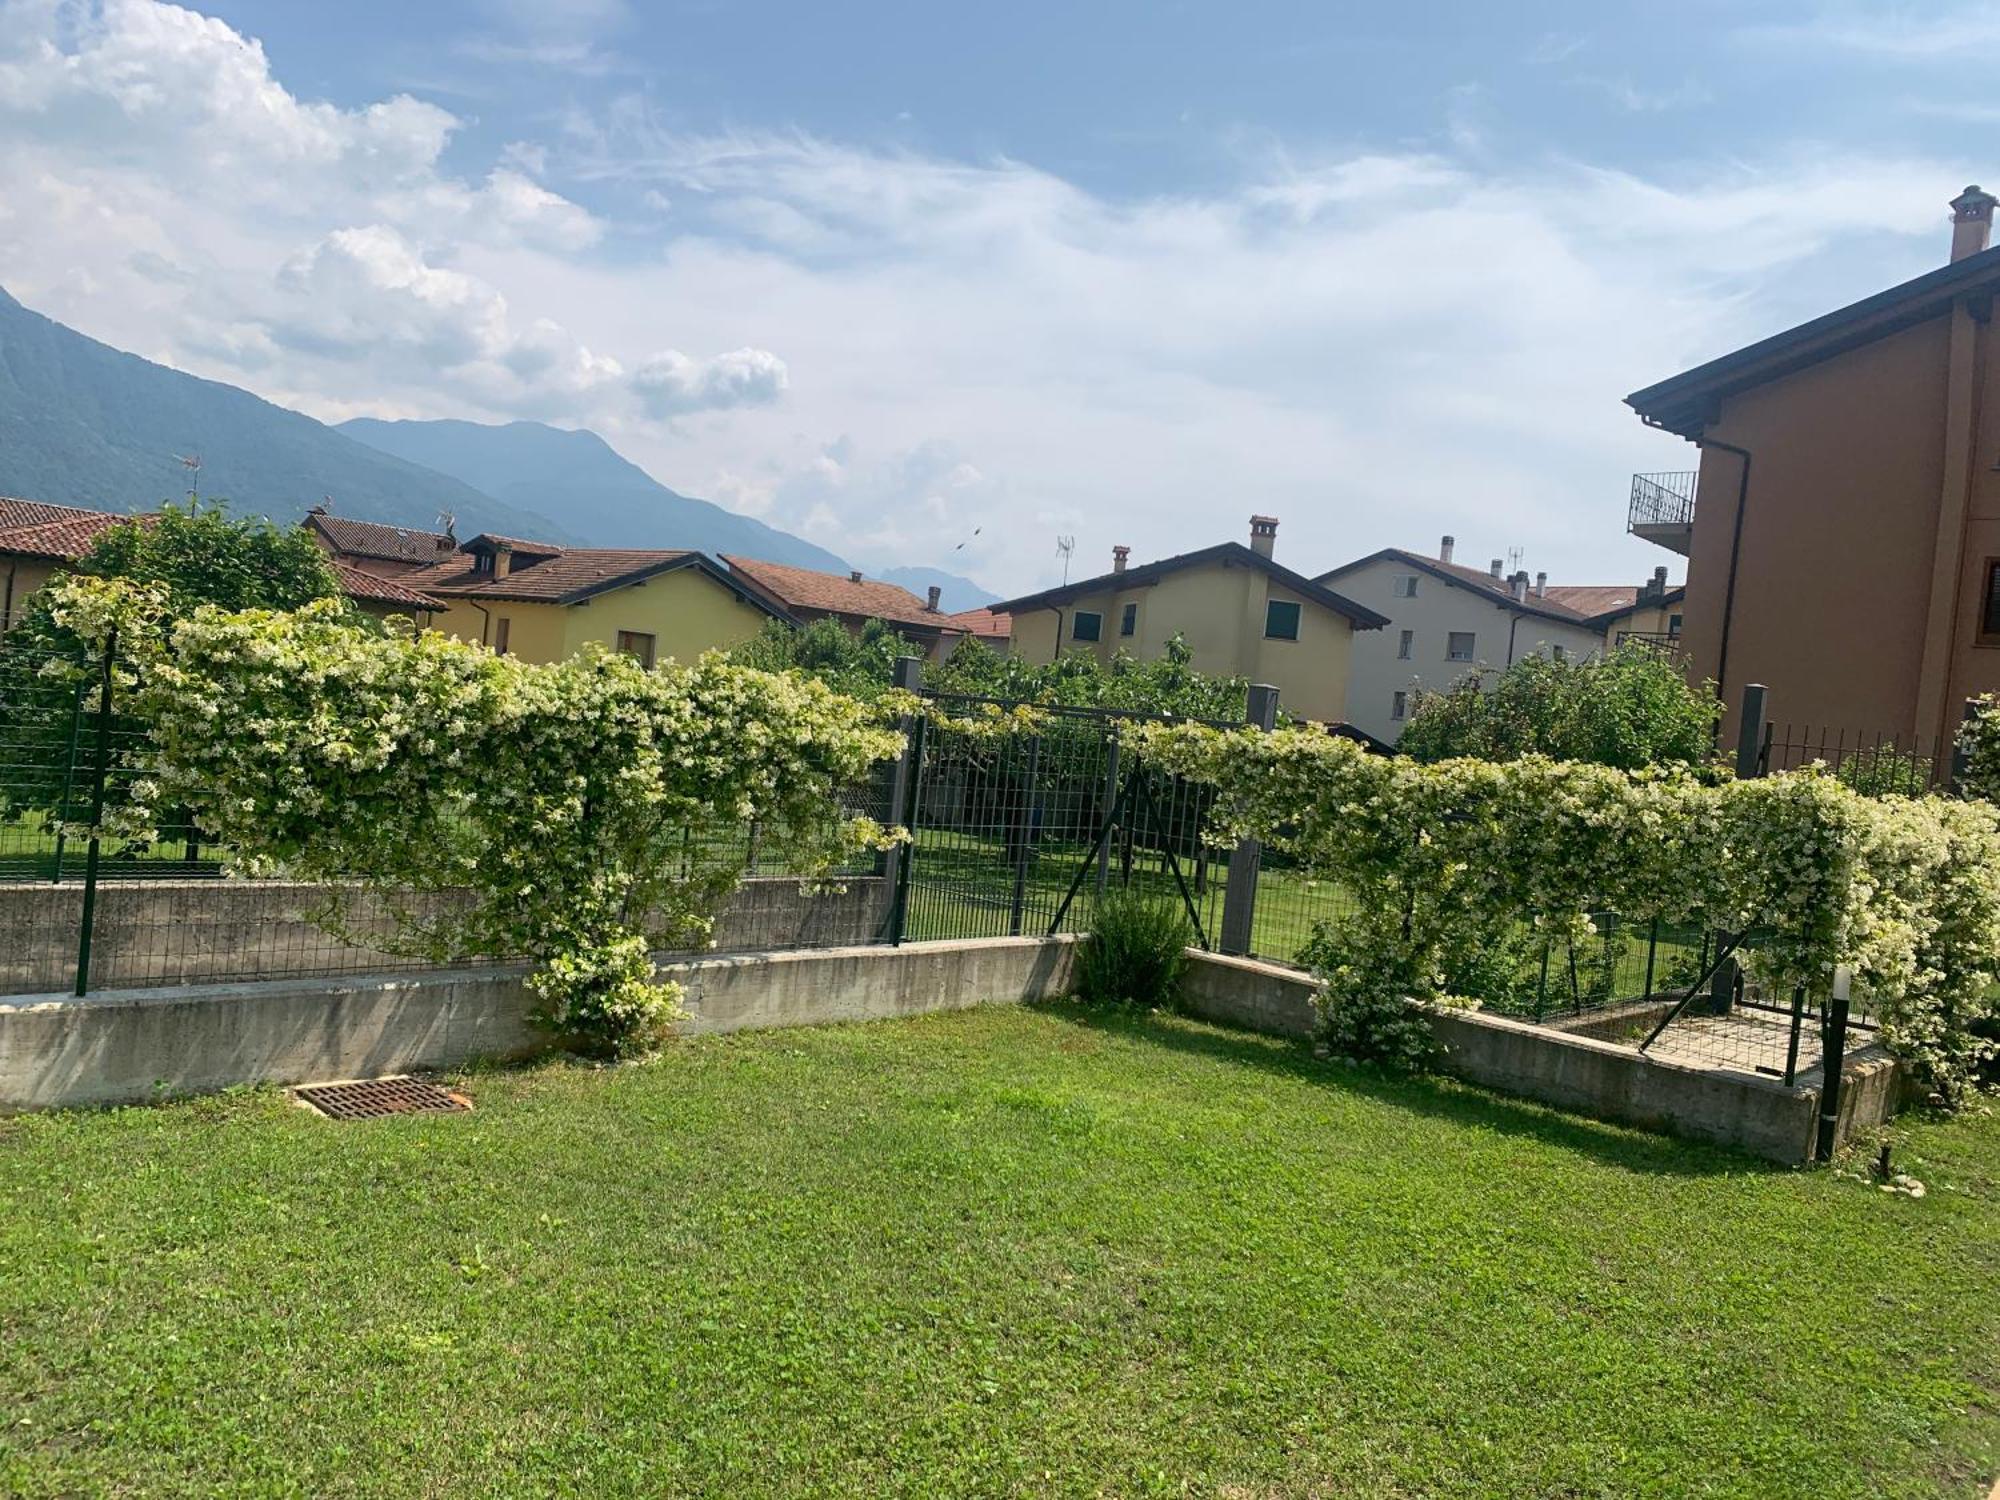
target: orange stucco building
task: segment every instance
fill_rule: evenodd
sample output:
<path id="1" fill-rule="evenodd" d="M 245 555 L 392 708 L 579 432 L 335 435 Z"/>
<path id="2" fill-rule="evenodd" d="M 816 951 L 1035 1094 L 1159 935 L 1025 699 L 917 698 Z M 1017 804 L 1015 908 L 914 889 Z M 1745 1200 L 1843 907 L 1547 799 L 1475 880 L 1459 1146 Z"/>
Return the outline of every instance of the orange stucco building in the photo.
<path id="1" fill-rule="evenodd" d="M 1691 674 L 1717 682 L 1731 714 L 1723 730 L 1731 738 L 1744 684 L 1767 684 L 1775 719 L 1863 736 L 1891 736 L 1929 748 L 1949 741 L 1968 695 L 2000 689 L 2000 348 L 1992 327 L 1993 297 L 2000 285 L 2000 248 L 1988 249 L 1995 198 L 1972 187 L 1953 202 L 1952 259 L 1931 272 L 1633 394 L 1627 400 L 1646 422 L 1689 438 L 1700 451 L 1698 476 L 1652 475 L 1635 478 L 1630 529 L 1690 558 L 1682 643 Z"/>

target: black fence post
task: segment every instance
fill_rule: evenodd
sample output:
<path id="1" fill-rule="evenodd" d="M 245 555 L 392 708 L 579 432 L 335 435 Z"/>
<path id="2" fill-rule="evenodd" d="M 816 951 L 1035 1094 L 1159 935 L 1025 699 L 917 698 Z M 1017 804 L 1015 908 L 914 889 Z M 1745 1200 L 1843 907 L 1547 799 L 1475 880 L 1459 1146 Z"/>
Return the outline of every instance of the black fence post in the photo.
<path id="1" fill-rule="evenodd" d="M 1246 955 L 1251 951 L 1262 846 L 1257 838 L 1240 839 L 1232 851 L 1228 868 L 1218 946 L 1224 954 Z M 1268 732 L 1275 728 L 1279 699 L 1279 688 L 1265 684 L 1253 684 L 1248 689 L 1246 724 Z"/>
<path id="2" fill-rule="evenodd" d="M 79 998 L 87 995 L 93 938 L 101 839 L 101 826 L 109 765 L 114 673 L 117 633 L 115 627 L 107 638 L 102 657 L 99 684 L 100 699 L 95 720 L 95 762 L 93 770 L 90 832 L 87 848 L 74 991 Z"/>
<path id="3" fill-rule="evenodd" d="M 904 752 L 894 764 L 890 779 L 886 822 L 892 825 L 906 818 L 909 793 L 916 769 L 915 759 L 914 716 L 904 714 L 898 722 L 905 740 Z M 892 686 L 915 694 L 921 686 L 921 659 L 911 656 L 900 656 L 895 660 Z M 884 853 L 878 861 L 878 874 L 894 874 L 889 861 L 905 862 L 910 845 L 905 845 L 902 850 Z"/>
<path id="4" fill-rule="evenodd" d="M 1815 1160 L 1823 1162 L 1831 1159 L 1836 1149 L 1844 1067 L 1844 1057 L 1850 1010 L 1851 972 L 1843 966 L 1836 968 L 1823 1026 L 1822 1083 Z"/>
<path id="5" fill-rule="evenodd" d="M 1761 765 L 1765 726 L 1768 720 L 1768 690 L 1764 684 L 1751 683 L 1744 688 L 1741 707 L 1735 769 L 1738 779 L 1753 779 L 1764 773 Z"/>
<path id="6" fill-rule="evenodd" d="M 895 865 L 895 884 L 892 900 L 888 939 L 891 945 L 900 946 L 906 935 L 910 879 L 916 852 L 917 829 L 921 819 L 921 766 L 930 719 L 927 714 L 914 715 L 914 722 L 899 769 L 895 790 L 902 800 L 891 812 L 892 819 L 900 818 L 907 837 L 899 849 Z M 900 774 L 905 765 L 909 768 L 909 775 Z"/>
<path id="7" fill-rule="evenodd" d="M 1954 740 L 1950 758 L 1950 777 L 1949 790 L 1954 795 L 1965 796 L 1965 784 L 1970 771 L 1970 758 L 1962 733 Z M 1961 726 L 1968 725 L 1979 717 L 1979 709 L 1975 700 L 1967 699 L 1963 705 Z"/>

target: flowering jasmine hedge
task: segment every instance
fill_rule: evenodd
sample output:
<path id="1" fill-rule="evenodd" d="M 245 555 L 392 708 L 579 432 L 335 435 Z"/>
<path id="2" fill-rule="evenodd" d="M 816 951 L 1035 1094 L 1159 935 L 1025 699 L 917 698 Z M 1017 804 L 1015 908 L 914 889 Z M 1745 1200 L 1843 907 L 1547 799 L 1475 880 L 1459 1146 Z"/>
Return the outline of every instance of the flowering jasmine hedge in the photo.
<path id="1" fill-rule="evenodd" d="M 768 824 L 786 832 L 793 868 L 826 870 L 839 858 L 893 841 L 874 821 L 840 814 L 838 796 L 902 746 L 877 712 L 807 679 L 730 666 L 717 657 L 651 670 L 601 649 L 552 665 L 532 665 L 436 634 L 373 633 L 343 622 L 337 602 L 288 613 L 201 611 L 166 628 L 154 597 L 97 579 L 64 584 L 56 607 L 65 625 L 94 640 L 118 627 L 121 657 L 134 663 L 128 706 L 150 726 L 152 747 L 136 792 L 139 809 L 182 806 L 247 869 L 401 891 L 464 889 L 470 897 L 439 915 L 404 913 L 406 940 L 441 958 L 471 952 L 528 957 L 544 1020 L 569 1042 L 617 1055 L 643 1051 L 659 1040 L 679 995 L 655 979 L 650 950 L 705 942 L 716 908 L 742 873 L 735 865 L 688 869 L 681 858 L 684 831 Z"/>
<path id="2" fill-rule="evenodd" d="M 1634 772 L 1532 756 L 1504 763 L 1460 759 L 1430 765 L 1368 754 L 1353 743 L 1310 730 L 1228 731 L 1175 724 L 1139 730 L 1137 749 L 1154 764 L 1215 788 L 1218 837 L 1255 836 L 1296 856 L 1319 876 L 1345 882 L 1362 896 L 1363 916 L 1318 949 L 1325 1021 L 1336 1042 L 1376 1054 L 1413 1056 L 1425 1031 L 1405 1018 L 1404 998 L 1447 1000 L 1445 978 L 1524 922 L 1574 938 L 1588 935 L 1590 910 L 1617 910 L 1628 919 L 1768 932 L 1757 961 L 1777 990 L 1824 994 L 1834 965 L 1851 964 L 1886 1037 L 1945 1102 L 1966 1098 L 1994 1044 L 1977 1027 L 1997 1014 L 1992 988 L 2000 974 L 2000 813 L 1984 802 L 1866 797 L 1817 770 L 1709 785 L 1681 772 Z"/>

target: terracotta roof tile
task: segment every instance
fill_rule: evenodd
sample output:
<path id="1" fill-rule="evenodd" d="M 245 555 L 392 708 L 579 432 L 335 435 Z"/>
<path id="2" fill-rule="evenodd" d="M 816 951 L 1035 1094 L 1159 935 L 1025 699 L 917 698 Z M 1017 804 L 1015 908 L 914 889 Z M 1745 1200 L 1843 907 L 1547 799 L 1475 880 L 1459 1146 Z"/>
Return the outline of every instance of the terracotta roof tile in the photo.
<path id="1" fill-rule="evenodd" d="M 857 619 L 879 618 L 889 623 L 949 630 L 951 617 L 929 609 L 910 591 L 891 583 L 804 569 L 725 554 L 722 559 L 734 571 L 790 608 L 842 615 Z"/>
<path id="2" fill-rule="evenodd" d="M 316 510 L 308 514 L 306 524 L 320 532 L 337 552 L 344 555 L 401 562 L 432 563 L 457 551 L 457 544 L 446 534 L 355 520 Z"/>
<path id="3" fill-rule="evenodd" d="M 436 610 L 442 607 L 439 601 L 409 588 L 395 580 L 372 574 L 336 558 L 329 561 L 344 593 L 357 601 L 393 605 L 400 608 L 416 610 Z"/>
<path id="4" fill-rule="evenodd" d="M 1006 639 L 1011 636 L 1011 615 L 982 607 L 947 616 L 944 623 L 946 628 L 982 638 Z"/>
<path id="5" fill-rule="evenodd" d="M 511 571 L 505 578 L 477 570 L 475 554 L 461 553 L 445 561 L 400 576 L 397 581 L 405 587 L 436 596 L 476 597 L 559 603 L 629 580 L 637 579 L 701 555 L 684 550 L 597 549 L 577 548 L 525 559 L 517 556 Z"/>
<path id="6" fill-rule="evenodd" d="M 83 517 L 95 517 L 106 513 L 85 508 L 0 496 L 0 531 Z"/>
<path id="7" fill-rule="evenodd" d="M 77 510 L 64 517 L 0 530 L 0 553 L 32 557 L 54 561 L 74 562 L 85 556 L 101 534 L 117 526 L 136 521 L 143 525 L 150 523 L 152 517 Z"/>

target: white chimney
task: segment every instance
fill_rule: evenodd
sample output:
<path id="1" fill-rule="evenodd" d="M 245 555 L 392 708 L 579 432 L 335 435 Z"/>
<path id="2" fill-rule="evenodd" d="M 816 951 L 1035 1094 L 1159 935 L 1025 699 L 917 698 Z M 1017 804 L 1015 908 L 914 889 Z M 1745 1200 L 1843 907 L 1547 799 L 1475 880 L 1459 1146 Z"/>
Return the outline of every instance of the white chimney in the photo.
<path id="1" fill-rule="evenodd" d="M 1131 549 L 1128 545 L 1119 544 L 1113 546 L 1113 574 L 1126 572 Z"/>
<path id="2" fill-rule="evenodd" d="M 1545 598 L 1547 583 L 1547 571 L 1538 571 L 1535 577 L 1534 592 L 1535 598 Z"/>
<path id="3" fill-rule="evenodd" d="M 1489 568 L 1490 577 L 1496 581 L 1502 578 L 1503 561 L 1499 558 L 1495 558 L 1490 561 Z"/>
<path id="4" fill-rule="evenodd" d="M 1278 520 L 1273 516 L 1253 515 L 1250 519 L 1251 549 L 1259 555 L 1268 559 L 1273 556 Z"/>
<path id="5" fill-rule="evenodd" d="M 1515 573 L 1510 581 L 1514 600 L 1518 603 L 1525 603 L 1528 597 L 1529 585 L 1529 578 L 1525 569 Z"/>
<path id="6" fill-rule="evenodd" d="M 1950 260 L 1955 262 L 1979 253 L 1988 247 L 1996 198 L 1975 185 L 1971 185 L 1948 205 L 1953 211 L 1953 231 Z"/>
<path id="7" fill-rule="evenodd" d="M 1439 554 L 1440 563 L 1448 564 L 1452 563 L 1455 544 L 1455 538 L 1449 534 L 1442 536 Z"/>

